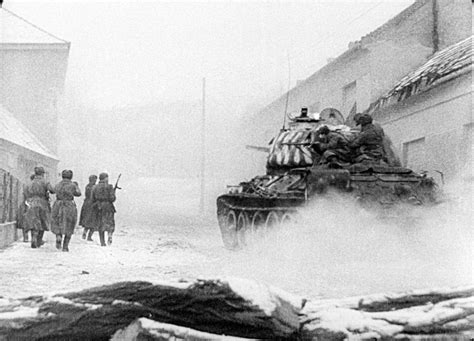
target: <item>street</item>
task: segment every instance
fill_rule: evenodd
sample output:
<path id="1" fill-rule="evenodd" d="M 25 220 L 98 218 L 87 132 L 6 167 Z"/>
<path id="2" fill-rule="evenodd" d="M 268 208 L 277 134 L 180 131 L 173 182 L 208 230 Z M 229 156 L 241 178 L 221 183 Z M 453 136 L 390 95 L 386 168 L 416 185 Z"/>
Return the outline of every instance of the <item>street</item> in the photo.
<path id="1" fill-rule="evenodd" d="M 466 285 L 472 282 L 471 239 L 464 236 L 470 235 L 470 203 L 460 198 L 432 209 L 421 209 L 418 221 L 412 226 L 379 220 L 373 214 L 334 200 L 320 203 L 302 212 L 303 219 L 298 225 L 284 227 L 259 240 L 254 240 L 245 250 L 229 251 L 223 247 L 217 222 L 192 218 L 196 213 L 196 200 L 182 200 L 179 188 L 193 198 L 198 186 L 190 181 L 163 179 L 140 179 L 132 183 L 125 183 L 117 203 L 117 230 L 111 247 L 100 247 L 97 233 L 93 236 L 94 242 L 81 240 L 82 229 L 77 229 L 67 253 L 55 250 L 53 233 L 46 232 L 46 244 L 39 249 L 30 249 L 30 244 L 20 241 L 0 252 L 0 291 L 4 297 L 21 297 L 46 293 L 66 292 L 119 281 L 138 280 L 150 281 L 173 280 L 229 276 L 255 279 L 307 297 L 335 297 L 446 286 Z"/>

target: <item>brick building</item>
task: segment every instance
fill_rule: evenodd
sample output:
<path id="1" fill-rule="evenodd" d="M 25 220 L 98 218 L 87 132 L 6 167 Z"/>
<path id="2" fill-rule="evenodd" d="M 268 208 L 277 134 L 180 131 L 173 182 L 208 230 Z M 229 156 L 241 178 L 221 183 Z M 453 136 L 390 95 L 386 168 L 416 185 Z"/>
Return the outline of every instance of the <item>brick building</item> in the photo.
<path id="1" fill-rule="evenodd" d="M 352 113 L 365 111 L 389 91 L 405 76 L 425 63 L 437 52 L 454 44 L 472 35 L 472 2 L 468 0 L 417 0 L 413 4 L 383 25 L 356 42 L 350 43 L 348 50 L 290 90 L 288 96 L 288 112 L 298 111 L 303 106 L 309 107 L 311 111 L 319 111 L 327 107 L 333 107 L 339 110 L 346 118 Z M 281 127 L 282 117 L 285 110 L 287 95 L 286 93 L 264 108 L 252 118 L 253 122 L 248 132 L 248 144 L 265 146 L 271 138 Z M 249 175 L 263 169 L 266 155 L 248 151 L 249 165 Z M 396 146 L 400 146 L 402 137 L 397 135 L 393 139 Z M 436 160 L 429 164 L 438 167 Z"/>

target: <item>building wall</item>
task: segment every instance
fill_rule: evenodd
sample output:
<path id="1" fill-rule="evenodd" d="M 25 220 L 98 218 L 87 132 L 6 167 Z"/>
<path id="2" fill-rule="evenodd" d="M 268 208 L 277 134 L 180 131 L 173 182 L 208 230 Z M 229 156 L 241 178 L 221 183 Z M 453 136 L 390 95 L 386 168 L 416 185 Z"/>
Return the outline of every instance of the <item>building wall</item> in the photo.
<path id="1" fill-rule="evenodd" d="M 390 136 L 398 154 L 401 158 L 404 165 L 417 171 L 427 170 L 431 173 L 436 170 L 443 172 L 448 180 L 468 170 L 472 162 L 472 133 L 473 129 L 472 104 L 472 77 L 470 72 L 418 95 L 414 95 L 405 101 L 383 109 L 373 117 L 382 124 L 386 134 Z"/>
<path id="2" fill-rule="evenodd" d="M 472 29 L 473 11 L 472 13 L 473 4 L 471 0 L 437 0 L 438 18 L 438 25 L 439 47 L 440 50 L 453 44 L 467 37 L 473 33 Z"/>
<path id="3" fill-rule="evenodd" d="M 57 169 L 58 161 L 44 156 L 4 140 L 0 139 L 0 169 L 3 169 L 11 174 L 24 183 L 28 181 L 30 176 L 34 171 L 34 167 L 39 166 L 43 166 L 45 169 L 46 175 L 45 175 L 48 180 L 53 182 L 57 180 Z"/>
<path id="4" fill-rule="evenodd" d="M 0 88 L 0 103 L 11 112 L 53 152 L 57 152 L 57 128 L 58 114 L 56 106 L 59 97 L 63 92 L 69 52 L 69 44 L 55 44 L 51 46 L 44 44 L 43 46 L 22 44 L 20 45 L 0 45 Z"/>
<path id="5" fill-rule="evenodd" d="M 353 105 L 346 103 L 345 90 L 350 84 L 355 83 L 355 99 L 357 103 L 357 111 L 363 111 L 375 100 L 390 89 L 395 83 L 410 71 L 424 63 L 433 52 L 433 7 L 431 1 L 418 1 L 417 3 L 372 33 L 362 38 L 360 42 L 352 44 L 352 48 L 318 71 L 289 92 L 288 111 L 298 111 L 303 106 L 311 107 L 316 104 L 316 112 L 330 106 L 341 111 L 346 118 Z M 286 96 L 282 96 L 256 115 L 256 119 L 265 126 L 264 137 L 259 142 L 269 139 L 281 123 L 286 103 Z"/>
<path id="6" fill-rule="evenodd" d="M 8 245 L 17 239 L 16 222 L 19 204 L 21 199 L 22 185 L 14 176 L 0 168 L 0 249 Z"/>

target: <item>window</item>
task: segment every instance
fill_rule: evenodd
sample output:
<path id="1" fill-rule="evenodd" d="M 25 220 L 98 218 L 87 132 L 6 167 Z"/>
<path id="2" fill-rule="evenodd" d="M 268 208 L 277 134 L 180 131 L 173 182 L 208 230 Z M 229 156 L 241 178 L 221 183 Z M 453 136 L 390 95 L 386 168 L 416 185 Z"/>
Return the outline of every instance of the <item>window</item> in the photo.
<path id="1" fill-rule="evenodd" d="M 426 163 L 425 138 L 421 138 L 410 141 L 403 143 L 403 166 L 411 169 L 415 171 L 423 171 Z"/>
<path id="2" fill-rule="evenodd" d="M 353 111 L 356 112 L 357 108 L 357 92 L 356 81 L 354 81 L 350 83 L 343 87 L 342 96 L 343 94 L 342 102 L 342 106 L 341 111 L 345 118 L 346 117 Z"/>

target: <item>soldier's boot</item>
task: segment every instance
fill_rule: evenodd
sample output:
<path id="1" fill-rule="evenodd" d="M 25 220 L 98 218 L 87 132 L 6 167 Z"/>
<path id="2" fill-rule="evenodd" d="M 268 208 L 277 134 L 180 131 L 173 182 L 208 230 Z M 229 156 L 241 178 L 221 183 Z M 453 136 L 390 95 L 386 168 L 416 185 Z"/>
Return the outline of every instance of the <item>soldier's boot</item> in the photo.
<path id="1" fill-rule="evenodd" d="M 32 234 L 31 239 L 31 248 L 37 248 L 38 246 L 37 242 L 38 232 L 36 231 L 32 231 L 31 234 Z"/>
<path id="2" fill-rule="evenodd" d="M 61 234 L 57 234 L 56 237 L 56 247 L 59 251 L 61 249 L 62 241 L 62 236 Z"/>
<path id="3" fill-rule="evenodd" d="M 86 239 L 87 234 L 87 230 L 89 229 L 85 228 L 83 230 L 82 239 Z"/>
<path id="4" fill-rule="evenodd" d="M 68 247 L 71 237 L 72 236 L 65 236 L 64 238 L 62 251 L 64 252 L 68 252 L 69 251 Z"/>
<path id="5" fill-rule="evenodd" d="M 29 240 L 28 231 L 23 230 L 23 241 L 25 242 L 29 242 Z"/>
<path id="6" fill-rule="evenodd" d="M 112 238 L 113 232 L 108 232 L 108 242 L 107 240 L 108 245 L 111 245 L 112 243 Z"/>
<path id="7" fill-rule="evenodd" d="M 37 247 L 41 247 L 45 242 L 43 240 L 44 231 L 40 231 L 38 232 L 37 241 Z"/>
<path id="8" fill-rule="evenodd" d="M 89 230 L 87 238 L 87 241 L 93 241 L 92 236 L 94 232 L 94 230 L 90 229 Z"/>
<path id="9" fill-rule="evenodd" d="M 103 231 L 99 231 L 100 240 L 101 246 L 106 246 L 105 239 L 105 232 Z"/>

